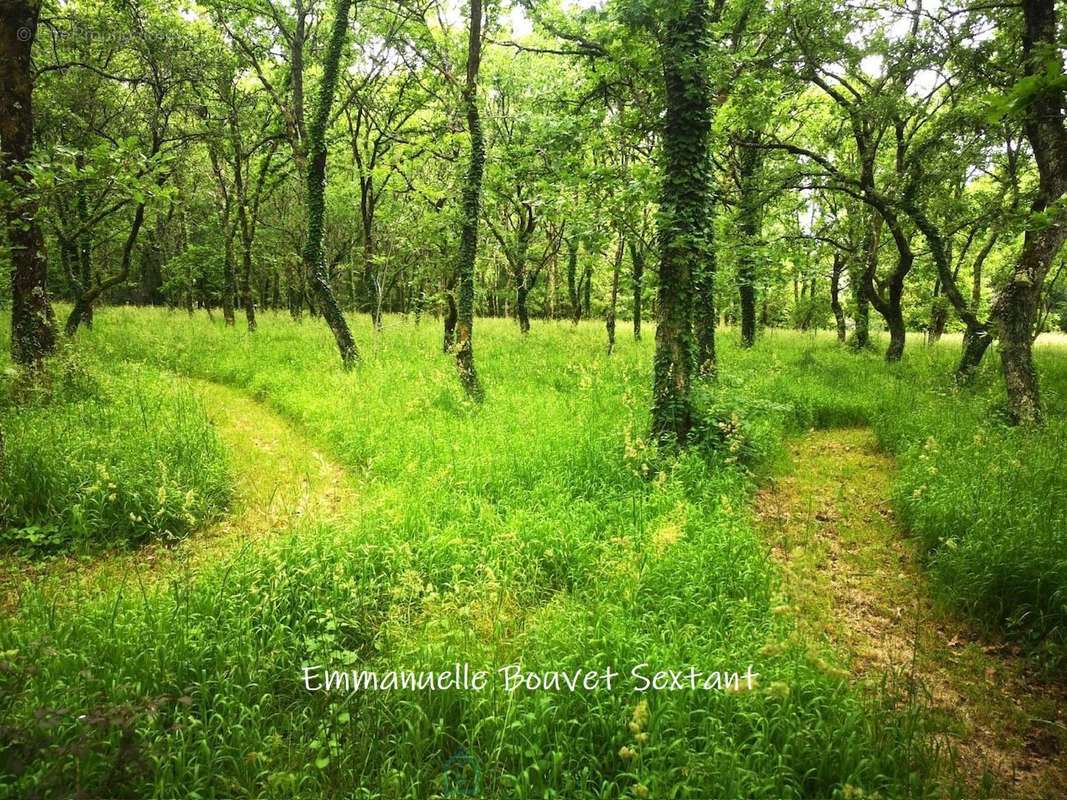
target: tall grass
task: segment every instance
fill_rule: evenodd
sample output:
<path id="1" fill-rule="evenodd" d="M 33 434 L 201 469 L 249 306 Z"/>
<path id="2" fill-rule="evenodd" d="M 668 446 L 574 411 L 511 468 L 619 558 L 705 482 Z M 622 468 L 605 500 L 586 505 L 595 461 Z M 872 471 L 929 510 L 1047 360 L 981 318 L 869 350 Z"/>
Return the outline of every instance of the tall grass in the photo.
<path id="1" fill-rule="evenodd" d="M 178 538 L 220 516 L 227 506 L 232 489 L 225 451 L 194 395 L 173 385 L 172 378 L 126 364 L 98 366 L 93 359 L 64 354 L 31 380 L 10 370 L 0 382 L 0 421 L 6 434 L 6 464 L 0 476 L 0 546 L 40 551 L 134 544 L 153 538 Z"/>
<path id="2" fill-rule="evenodd" d="M 120 587 L 82 599 L 41 588 L 28 594 L 16 617 L 0 622 L 1 787 L 14 794 L 114 796 L 430 798 L 447 793 L 455 763 L 476 764 L 477 796 L 499 798 L 746 798 L 921 797 L 935 793 L 934 766 L 919 713 L 886 708 L 852 691 L 833 659 L 798 640 L 776 589 L 774 566 L 747 513 L 754 473 L 777 449 L 788 406 L 753 394 L 747 404 L 721 391 L 705 395 L 708 447 L 675 460 L 660 459 L 646 444 L 651 342 L 624 342 L 607 358 L 600 326 L 540 325 L 525 339 L 506 321 L 479 321 L 475 352 L 488 397 L 481 407 L 465 401 L 449 358 L 439 355 L 439 329 L 393 320 L 379 337 L 356 320 L 366 363 L 346 375 L 323 326 L 266 315 L 254 336 L 163 312 L 108 310 L 77 346 L 102 362 L 136 364 L 215 380 L 242 389 L 274 408 L 348 467 L 357 487 L 360 508 L 346 524 L 307 525 L 161 588 Z M 458 661 L 489 670 L 516 662 L 528 670 L 629 667 L 743 671 L 751 664 L 760 675 L 753 691 L 634 692 L 627 681 L 610 691 L 506 692 L 498 680 L 483 691 L 308 693 L 302 683 L 303 667 L 446 669 Z M 54 611 L 74 602 L 78 615 Z"/>
<path id="3" fill-rule="evenodd" d="M 774 399 L 788 408 L 785 420 L 794 430 L 860 424 L 873 426 L 883 446 L 895 455 L 900 469 L 895 479 L 893 501 L 900 520 L 923 544 L 933 587 L 944 602 L 968 614 L 980 625 L 1021 641 L 1052 670 L 1062 675 L 1067 667 L 1067 387 L 1067 366 L 1062 345 L 1037 346 L 1048 424 L 1041 430 L 1024 430 L 1007 425 L 995 352 L 990 354 L 974 387 L 959 389 L 951 382 L 958 341 L 929 348 L 913 341 L 903 363 L 887 368 L 876 354 L 854 354 L 836 346 L 828 336 L 769 334 L 754 351 L 728 355 L 727 370 L 742 396 Z"/>

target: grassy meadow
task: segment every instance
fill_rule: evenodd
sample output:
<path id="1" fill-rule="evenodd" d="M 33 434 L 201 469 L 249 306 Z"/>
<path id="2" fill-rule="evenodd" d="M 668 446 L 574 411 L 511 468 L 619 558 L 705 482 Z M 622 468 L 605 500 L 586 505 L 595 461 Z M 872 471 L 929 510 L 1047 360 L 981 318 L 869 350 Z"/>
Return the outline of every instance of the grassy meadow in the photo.
<path id="1" fill-rule="evenodd" d="M 1038 346 L 1049 425 L 1032 434 L 999 422 L 1000 389 L 992 352 L 974 388 L 960 393 L 950 381 L 957 348 L 911 343 L 902 364 L 886 366 L 877 353 L 850 353 L 825 334 L 768 332 L 750 352 L 737 349 L 732 330 L 721 334 L 721 375 L 699 395 L 705 446 L 673 459 L 647 445 L 653 331 L 635 343 L 624 328 L 609 358 L 601 323 L 535 323 L 527 338 L 509 320 L 477 320 L 474 351 L 487 398 L 480 407 L 465 399 L 435 320 L 389 317 L 377 336 L 363 316 L 353 320 L 364 363 L 348 374 L 338 369 L 334 343 L 322 322 L 265 313 L 254 336 L 182 312 L 106 308 L 34 388 L 6 368 L 0 398 L 7 457 L 0 479 L 0 557 L 12 565 L 108 557 L 109 548 L 195 539 L 231 508 L 240 459 L 221 442 L 208 409 L 182 378 L 214 381 L 262 404 L 344 468 L 355 502 L 338 518 L 299 517 L 288 528 L 152 584 L 133 579 L 72 584 L 59 573 L 21 583 L 0 620 L 0 797 L 367 798 L 884 798 L 954 796 L 964 791 L 920 698 L 892 679 L 876 693 L 854 686 L 843 653 L 800 635 L 774 559 L 758 532 L 752 509 L 754 491 L 778 468 L 785 439 L 813 428 L 869 426 L 898 465 L 890 501 L 919 546 L 938 601 L 989 635 L 1017 641 L 1045 674 L 1063 674 L 1067 649 L 1067 359 L 1061 345 Z M 489 670 L 516 663 L 529 672 L 633 667 L 760 673 L 753 688 L 635 692 L 627 680 L 611 691 L 509 691 L 497 680 L 481 691 L 308 692 L 303 668 L 445 670 L 457 662 Z"/>

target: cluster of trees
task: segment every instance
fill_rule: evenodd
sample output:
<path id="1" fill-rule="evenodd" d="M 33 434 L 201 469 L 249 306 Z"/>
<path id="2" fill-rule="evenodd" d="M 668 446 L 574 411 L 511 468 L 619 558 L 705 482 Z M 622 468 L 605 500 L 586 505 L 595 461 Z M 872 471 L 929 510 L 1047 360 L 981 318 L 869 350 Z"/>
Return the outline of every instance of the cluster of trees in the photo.
<path id="1" fill-rule="evenodd" d="M 66 334 L 91 324 L 94 305 L 127 302 L 220 310 L 229 325 L 241 310 L 251 331 L 261 307 L 320 316 L 332 330 L 346 366 L 359 357 L 344 311 L 366 312 L 381 330 L 385 312 L 438 313 L 465 389 L 481 395 L 472 349 L 475 314 L 514 315 L 523 334 L 537 317 L 604 318 L 611 350 L 619 317 L 630 319 L 637 337 L 647 305 L 657 318 L 653 428 L 661 442 L 686 442 L 693 424 L 688 387 L 716 374 L 715 326 L 737 322 L 742 345 L 752 345 L 761 326 L 831 327 L 858 349 L 870 346 L 871 308 L 889 333 L 886 359 L 900 359 L 909 328 L 936 340 L 949 328 L 964 332 L 958 378 L 966 382 L 996 339 L 1012 413 L 1021 423 L 1041 422 L 1031 342 L 1063 309 L 1061 244 L 1067 235 L 1064 25 L 1052 0 L 925 5 L 919 0 L 877 0 L 859 5 L 823 0 L 619 0 L 577 4 L 555 0 L 389 0 L 368 5 L 338 0 L 0 0 L 0 127 L 15 361 L 32 365 L 54 349 L 58 335 L 50 297 L 69 300 Z"/>

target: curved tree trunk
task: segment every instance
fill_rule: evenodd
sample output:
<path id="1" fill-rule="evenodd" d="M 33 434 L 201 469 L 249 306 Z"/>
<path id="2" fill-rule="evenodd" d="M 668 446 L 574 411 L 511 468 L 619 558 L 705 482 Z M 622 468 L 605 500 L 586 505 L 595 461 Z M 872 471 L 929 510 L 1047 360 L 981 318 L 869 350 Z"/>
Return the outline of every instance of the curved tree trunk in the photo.
<path id="1" fill-rule="evenodd" d="M 845 261 L 840 253 L 834 252 L 830 286 L 830 304 L 835 318 L 837 339 L 843 344 L 846 340 L 846 319 L 840 299 L 840 280 L 844 271 Z"/>
<path id="2" fill-rule="evenodd" d="M 308 228 L 304 252 L 304 265 L 321 311 L 335 338 L 344 368 L 350 368 L 359 358 L 359 353 L 347 323 L 330 287 L 323 249 L 325 201 L 324 194 L 325 186 L 326 150 L 325 135 L 337 81 L 341 53 L 345 37 L 352 0 L 337 0 L 334 20 L 323 68 L 323 74 L 317 108 L 309 130 L 309 155 L 307 181 Z"/>

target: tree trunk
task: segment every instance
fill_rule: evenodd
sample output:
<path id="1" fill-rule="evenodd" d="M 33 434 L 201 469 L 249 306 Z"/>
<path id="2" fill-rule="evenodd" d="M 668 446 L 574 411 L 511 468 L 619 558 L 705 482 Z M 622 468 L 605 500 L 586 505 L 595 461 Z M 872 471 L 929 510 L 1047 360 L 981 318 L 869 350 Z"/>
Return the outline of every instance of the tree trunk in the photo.
<path id="1" fill-rule="evenodd" d="M 581 308 L 583 314 L 588 317 L 591 317 L 591 295 L 592 267 L 593 259 L 587 259 L 582 281 L 583 297 Z"/>
<path id="2" fill-rule="evenodd" d="M 145 211 L 145 203 L 139 203 L 135 211 L 130 231 L 124 244 L 120 269 L 117 273 L 91 287 L 86 288 L 75 303 L 66 323 L 66 334 L 72 337 L 76 332 L 78 327 L 91 312 L 93 304 L 108 290 L 123 283 L 128 279 L 132 258 L 133 250 L 144 221 Z"/>
<path id="3" fill-rule="evenodd" d="M 463 97 L 470 140 L 470 158 L 462 193 L 463 214 L 458 269 L 458 298 L 455 355 L 460 382 L 470 398 L 480 401 L 484 395 L 475 368 L 473 350 L 474 276 L 478 242 L 478 227 L 481 211 L 481 186 L 485 161 L 485 148 L 477 97 L 481 50 L 482 0 L 471 0 L 470 9 L 467 67 Z"/>
<path id="4" fill-rule="evenodd" d="M 739 232 L 741 238 L 737 274 L 740 304 L 741 328 L 741 346 L 747 349 L 755 344 L 756 328 L 755 250 L 760 228 L 760 208 L 758 188 L 758 175 L 761 161 L 762 151 L 754 147 L 742 147 L 740 155 L 740 183 Z M 754 131 L 747 135 L 748 141 L 753 141 L 758 137 Z"/>
<path id="5" fill-rule="evenodd" d="M 92 252 L 92 238 L 91 231 L 88 225 L 88 204 L 83 180 L 79 180 L 76 195 L 76 204 L 77 218 L 81 234 L 78 238 L 77 249 L 80 278 L 80 285 L 84 288 L 91 286 L 93 279 Z M 84 167 L 84 154 L 79 152 L 76 158 L 76 164 L 80 175 Z M 92 309 L 90 308 L 84 320 L 86 327 L 92 327 L 93 321 Z"/>
<path id="6" fill-rule="evenodd" d="M 651 438 L 668 447 L 686 446 L 693 426 L 693 410 L 690 392 L 696 357 L 692 320 L 695 275 L 706 268 L 709 249 L 710 173 L 708 142 L 711 103 L 706 62 L 708 11 L 706 0 L 689 0 L 682 11 L 667 22 L 665 37 L 661 44 L 666 101 L 662 138 L 662 181 L 659 220 L 661 251 L 653 388 Z"/>
<path id="7" fill-rule="evenodd" d="M 693 276 L 695 291 L 694 323 L 697 346 L 697 369 L 699 374 L 705 377 L 715 377 L 717 370 L 716 337 L 717 312 L 715 290 L 716 264 L 716 255 L 712 238 L 713 232 L 712 209 L 709 202 L 708 218 L 706 226 L 707 245 L 705 259 L 693 265 Z"/>
<path id="8" fill-rule="evenodd" d="M 445 294 L 446 306 L 446 312 L 443 318 L 443 352 L 447 353 L 451 352 L 455 344 L 456 328 L 458 313 L 454 297 L 452 291 L 448 290 Z"/>
<path id="9" fill-rule="evenodd" d="M 1036 425 L 1042 422 L 1038 377 L 1032 357 L 1032 334 L 1042 296 L 1044 283 L 1052 263 L 1067 237 L 1067 212 L 1056 206 L 1067 193 L 1067 132 L 1062 111 L 1066 101 L 1062 85 L 1034 94 L 1024 115 L 1023 128 L 1033 152 L 1038 171 L 1038 190 L 1031 208 L 1034 215 L 1045 214 L 1053 207 L 1053 221 L 1026 230 L 1019 259 L 1008 281 L 998 294 L 991 311 L 1000 343 L 1000 357 L 1011 417 L 1019 424 Z M 1058 33 L 1055 0 L 1023 0 L 1023 49 L 1025 73 L 1029 77 L 1063 72 L 1062 58 L 1057 48 Z"/>
<path id="10" fill-rule="evenodd" d="M 359 353 L 347 323 L 330 287 L 323 248 L 325 203 L 325 173 L 327 152 L 325 136 L 338 77 L 339 64 L 345 37 L 352 0 L 337 0 L 328 48 L 323 65 L 323 74 L 317 108 L 309 132 L 309 157 L 307 179 L 308 228 L 304 252 L 304 265 L 324 318 L 334 334 L 344 368 L 350 368 L 359 358 Z"/>
<path id="11" fill-rule="evenodd" d="M 901 306 L 899 301 L 891 302 L 883 315 L 890 334 L 890 343 L 885 355 L 885 360 L 890 363 L 899 361 L 902 357 L 906 342 L 906 330 Z"/>
<path id="12" fill-rule="evenodd" d="M 573 236 L 567 240 L 568 255 L 567 268 L 568 291 L 571 308 L 572 323 L 577 325 L 581 317 L 581 302 L 577 277 L 578 242 L 577 237 Z"/>
<path id="13" fill-rule="evenodd" d="M 223 273 L 222 304 L 225 327 L 235 327 L 234 303 L 235 267 L 234 242 L 236 230 L 232 224 L 224 226 L 224 252 Z"/>
<path id="14" fill-rule="evenodd" d="M 837 338 L 843 344 L 846 340 L 846 321 L 844 311 L 840 299 L 840 280 L 844 271 L 845 261 L 841 254 L 834 252 L 830 286 L 830 304 L 835 318 Z"/>
<path id="15" fill-rule="evenodd" d="M 644 276 L 644 254 L 632 240 L 629 245 L 632 266 L 633 288 L 633 329 L 635 341 L 641 339 L 643 278 Z"/>
<path id="16" fill-rule="evenodd" d="M 32 193 L 16 190 L 16 197 L 7 204 L 6 217 L 11 265 L 12 313 L 11 351 L 13 360 L 20 365 L 37 365 L 56 349 L 56 322 L 47 291 L 47 263 L 42 232 L 37 218 L 38 200 Z M 36 32 L 40 7 L 37 3 L 16 0 L 5 4 L 0 20 L 0 141 L 4 150 L 1 175 L 5 181 L 17 185 L 28 182 L 29 178 L 25 171 L 32 154 L 34 139 L 34 122 L 32 106 L 33 81 L 31 51 Z"/>
<path id="17" fill-rule="evenodd" d="M 615 345 L 616 315 L 621 269 L 625 251 L 625 238 L 620 227 L 618 235 L 618 240 L 613 267 L 613 272 L 609 305 L 606 314 L 606 327 L 608 339 L 608 355 L 612 354 Z"/>

